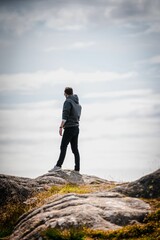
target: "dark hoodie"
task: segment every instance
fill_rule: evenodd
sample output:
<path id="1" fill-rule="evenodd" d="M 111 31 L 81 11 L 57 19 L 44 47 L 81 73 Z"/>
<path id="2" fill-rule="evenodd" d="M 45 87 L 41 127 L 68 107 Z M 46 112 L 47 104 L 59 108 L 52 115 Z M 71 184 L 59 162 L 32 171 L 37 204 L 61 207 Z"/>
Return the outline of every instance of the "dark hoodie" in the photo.
<path id="1" fill-rule="evenodd" d="M 67 121 L 65 122 L 64 127 L 64 128 L 76 126 L 79 126 L 79 122 L 81 113 L 81 107 L 79 103 L 79 100 L 77 95 L 69 95 L 66 99 L 64 103 L 63 108 L 62 119 Z"/>

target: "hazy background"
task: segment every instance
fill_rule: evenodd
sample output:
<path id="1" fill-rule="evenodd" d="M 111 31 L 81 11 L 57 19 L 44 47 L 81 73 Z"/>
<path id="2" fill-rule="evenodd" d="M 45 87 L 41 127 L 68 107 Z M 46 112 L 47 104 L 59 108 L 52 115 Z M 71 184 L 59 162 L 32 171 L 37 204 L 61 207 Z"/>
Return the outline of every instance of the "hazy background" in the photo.
<path id="1" fill-rule="evenodd" d="M 20 176 L 35 177 L 45 173 L 55 164 L 58 158 L 61 138 L 58 133 L 61 117 L 61 111 L 64 99 L 63 92 L 66 86 L 73 87 L 74 92 L 78 94 L 83 108 L 80 125 L 79 147 L 81 155 L 81 173 L 91 174 L 112 180 L 123 181 L 131 181 L 155 170 L 160 167 L 160 0 L 87 0 L 44 0 L 8 1 L 0 1 L 0 173 L 11 174 Z M 73 169 L 75 161 L 69 147 L 63 167 Z"/>

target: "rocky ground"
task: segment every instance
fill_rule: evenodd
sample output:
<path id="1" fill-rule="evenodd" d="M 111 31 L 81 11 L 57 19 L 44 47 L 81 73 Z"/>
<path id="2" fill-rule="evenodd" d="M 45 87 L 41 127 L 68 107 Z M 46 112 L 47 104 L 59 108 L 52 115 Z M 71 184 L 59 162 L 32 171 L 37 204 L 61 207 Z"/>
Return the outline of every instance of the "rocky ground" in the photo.
<path id="1" fill-rule="evenodd" d="M 156 171 L 155 172 L 145 176 L 133 182 L 124 184 L 115 188 L 114 191 L 119 192 L 131 197 L 144 198 L 156 198 L 160 197 L 160 169 Z"/>
<path id="2" fill-rule="evenodd" d="M 136 223 L 142 222 L 145 217 L 151 210 L 150 205 L 138 198 L 143 197 L 147 198 L 160 197 L 160 169 L 155 172 L 144 177 L 134 182 L 121 184 L 115 182 L 111 182 L 94 176 L 82 175 L 75 172 L 67 170 L 46 174 L 35 179 L 23 178 L 12 176 L 0 175 L 0 205 L 2 210 L 6 204 L 11 202 L 14 203 L 18 202 L 26 204 L 34 199 L 36 194 L 47 191 L 54 186 L 63 186 L 67 184 L 75 184 L 77 187 L 88 186 L 95 191 L 88 193 L 78 194 L 74 192 L 54 195 L 47 198 L 45 203 L 35 206 L 20 217 L 16 225 L 12 234 L 9 239 L 14 240 L 23 240 L 39 239 L 41 231 L 46 229 L 49 227 L 54 228 L 58 227 L 62 229 L 73 227 L 85 226 L 94 229 L 118 229 L 124 226 Z"/>
<path id="3" fill-rule="evenodd" d="M 63 185 L 68 183 L 81 185 L 82 184 L 92 184 L 90 185 L 99 184 L 110 184 L 113 182 L 102 179 L 95 176 L 82 175 L 77 173 L 78 172 L 68 170 L 64 170 L 62 171 L 50 173 L 45 174 L 34 179 L 19 177 L 7 175 L 0 174 L 0 206 L 2 206 L 8 202 L 16 202 L 18 201 L 23 202 L 37 192 L 43 191 L 54 185 Z"/>

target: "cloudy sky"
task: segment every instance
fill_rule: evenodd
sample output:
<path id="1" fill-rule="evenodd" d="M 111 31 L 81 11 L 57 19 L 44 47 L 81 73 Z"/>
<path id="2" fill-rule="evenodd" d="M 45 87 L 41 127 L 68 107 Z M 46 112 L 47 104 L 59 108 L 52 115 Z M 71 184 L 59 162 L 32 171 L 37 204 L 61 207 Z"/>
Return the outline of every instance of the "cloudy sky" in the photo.
<path id="1" fill-rule="evenodd" d="M 79 145 L 81 156 L 81 173 L 96 175 L 110 180 L 125 181 L 134 180 L 155 170 L 160 167 L 160 21 L 160 0 L 87 0 L 34 0 L 20 1 L 16 0 L 4 1 L 0 0 L 0 167 L 1 173 L 28 177 L 36 177 L 48 171 L 57 162 L 61 138 L 58 133 L 61 116 L 61 110 L 64 100 L 63 91 L 66 86 L 71 86 L 79 96 L 83 110 L 80 125 Z M 69 147 L 63 168 L 74 169 L 74 160 Z"/>

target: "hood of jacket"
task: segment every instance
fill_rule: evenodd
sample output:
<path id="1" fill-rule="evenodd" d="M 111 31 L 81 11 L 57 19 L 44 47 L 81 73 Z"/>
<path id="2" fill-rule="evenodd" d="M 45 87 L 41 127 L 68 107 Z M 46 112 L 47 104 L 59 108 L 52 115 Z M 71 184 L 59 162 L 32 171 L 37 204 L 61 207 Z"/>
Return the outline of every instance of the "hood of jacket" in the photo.
<path id="1" fill-rule="evenodd" d="M 67 97 L 67 100 L 71 100 L 75 102 L 77 104 L 79 104 L 79 99 L 77 95 L 75 94 L 76 95 L 71 95 Z"/>

